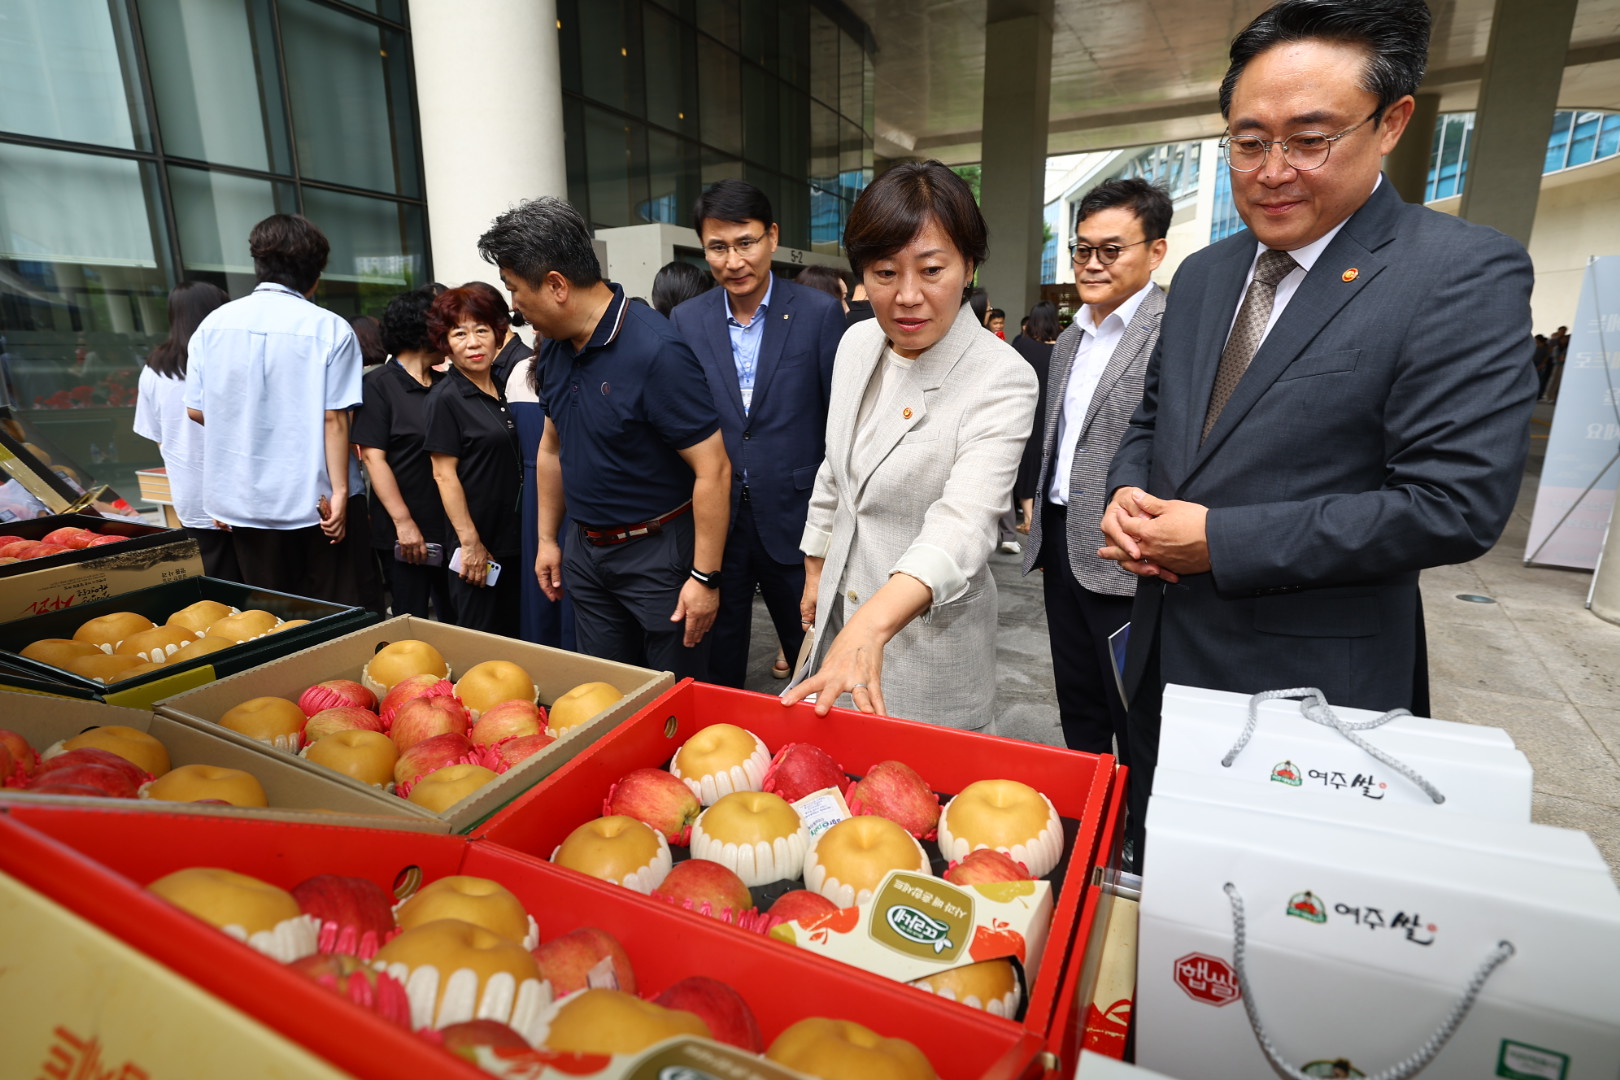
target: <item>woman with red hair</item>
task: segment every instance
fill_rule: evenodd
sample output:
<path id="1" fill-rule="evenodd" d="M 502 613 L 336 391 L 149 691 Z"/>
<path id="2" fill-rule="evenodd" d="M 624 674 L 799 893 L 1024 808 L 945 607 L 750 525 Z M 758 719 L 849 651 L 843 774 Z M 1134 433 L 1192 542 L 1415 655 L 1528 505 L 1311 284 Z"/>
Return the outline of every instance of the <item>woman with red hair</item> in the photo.
<path id="1" fill-rule="evenodd" d="M 437 296 L 427 315 L 428 332 L 435 348 L 450 357 L 452 367 L 428 395 L 426 449 L 431 456 L 432 470 L 449 525 L 448 548 L 459 551 L 460 565 L 450 576 L 451 604 L 457 625 L 513 637 L 518 635 L 521 537 L 519 511 L 522 486 L 522 465 L 518 434 L 502 390 L 496 384 L 491 370 L 509 327 L 510 315 L 496 290 L 465 285 Z"/>

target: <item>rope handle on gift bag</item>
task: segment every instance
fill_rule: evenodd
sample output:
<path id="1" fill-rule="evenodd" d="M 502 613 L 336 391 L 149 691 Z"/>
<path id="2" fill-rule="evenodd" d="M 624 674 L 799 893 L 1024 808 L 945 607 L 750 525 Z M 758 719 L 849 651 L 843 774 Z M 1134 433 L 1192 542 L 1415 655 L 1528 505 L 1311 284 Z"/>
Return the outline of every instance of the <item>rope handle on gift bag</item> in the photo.
<path id="1" fill-rule="evenodd" d="M 1415 1052 L 1381 1072 L 1369 1076 L 1366 1080 L 1406 1080 L 1427 1067 L 1465 1019 L 1490 976 L 1503 963 L 1515 954 L 1515 947 L 1506 940 L 1500 941 L 1470 978 L 1464 991 L 1437 1029 L 1421 1043 Z M 1246 968 L 1246 917 L 1242 898 L 1234 883 L 1226 882 L 1224 889 L 1231 903 L 1234 935 L 1234 968 L 1240 994 L 1250 1026 L 1263 1053 L 1276 1073 L 1291 1080 L 1313 1080 L 1309 1076 L 1285 1061 L 1269 1036 L 1261 1019 Z"/>
<path id="2" fill-rule="evenodd" d="M 1320 725 L 1332 728 L 1348 741 L 1409 780 L 1426 793 L 1435 804 L 1443 804 L 1446 800 L 1440 792 L 1414 769 L 1359 737 L 1355 732 L 1375 728 L 1399 717 L 1412 715 L 1409 710 L 1402 708 L 1390 710 L 1370 720 L 1355 722 L 1343 720 L 1332 710 L 1321 691 L 1315 688 L 1294 688 L 1259 692 L 1249 699 L 1247 722 L 1238 740 L 1221 760 L 1222 766 L 1229 768 L 1250 740 L 1257 725 L 1259 703 L 1268 700 L 1301 698 L 1300 712 L 1305 718 Z"/>

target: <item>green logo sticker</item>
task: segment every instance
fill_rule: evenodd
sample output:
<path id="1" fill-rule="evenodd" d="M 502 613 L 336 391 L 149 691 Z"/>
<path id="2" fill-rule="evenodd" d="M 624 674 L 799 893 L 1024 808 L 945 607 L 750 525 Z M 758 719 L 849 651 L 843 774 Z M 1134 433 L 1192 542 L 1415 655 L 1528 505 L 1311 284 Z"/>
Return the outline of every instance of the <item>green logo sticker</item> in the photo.
<path id="1" fill-rule="evenodd" d="M 872 905 L 869 932 L 874 941 L 907 955 L 951 962 L 963 953 L 971 941 L 974 925 L 972 896 L 938 879 L 905 872 L 891 873 L 879 888 Z"/>
<path id="2" fill-rule="evenodd" d="M 1324 924 L 1327 920 L 1327 906 L 1313 893 L 1307 890 L 1291 897 L 1286 908 L 1286 914 L 1316 924 Z"/>
<path id="3" fill-rule="evenodd" d="M 1274 766 L 1270 775 L 1270 780 L 1294 787 L 1302 786 L 1302 779 L 1300 771 L 1296 765 L 1290 761 L 1286 760 Z"/>
<path id="4" fill-rule="evenodd" d="M 1499 1056 L 1495 1075 L 1510 1080 L 1566 1080 L 1570 1060 L 1568 1056 L 1557 1052 L 1504 1038 L 1500 1045 Z"/>

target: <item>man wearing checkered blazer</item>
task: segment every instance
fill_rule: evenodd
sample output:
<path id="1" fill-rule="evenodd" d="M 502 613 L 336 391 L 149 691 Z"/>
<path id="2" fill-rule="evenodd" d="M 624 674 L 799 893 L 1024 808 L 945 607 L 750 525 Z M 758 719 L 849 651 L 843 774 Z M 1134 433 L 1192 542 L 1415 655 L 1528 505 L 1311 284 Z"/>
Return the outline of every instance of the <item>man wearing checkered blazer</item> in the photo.
<path id="1" fill-rule="evenodd" d="M 1107 502 L 1107 470 L 1142 394 L 1145 368 L 1156 344 L 1166 295 L 1150 278 L 1164 257 L 1172 207 L 1166 192 L 1138 178 L 1101 183 L 1080 200 L 1071 251 L 1077 287 L 1084 305 L 1054 347 L 1045 401 L 1041 472 L 1023 570 L 1041 569 L 1062 731 L 1068 748 L 1095 753 L 1126 752 L 1125 707 L 1114 682 L 1108 637 L 1128 621 L 1138 578 L 1115 563 L 1099 557 L 1100 521 Z"/>

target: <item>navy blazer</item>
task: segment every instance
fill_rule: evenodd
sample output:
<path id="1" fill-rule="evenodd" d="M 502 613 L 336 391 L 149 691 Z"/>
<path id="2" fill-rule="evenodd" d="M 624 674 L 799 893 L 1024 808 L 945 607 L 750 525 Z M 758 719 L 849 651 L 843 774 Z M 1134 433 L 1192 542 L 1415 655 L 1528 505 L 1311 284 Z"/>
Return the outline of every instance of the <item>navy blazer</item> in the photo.
<path id="1" fill-rule="evenodd" d="M 1521 481 L 1536 390 L 1529 304 L 1534 271 L 1520 244 L 1491 229 L 1402 202 L 1386 177 L 1316 261 L 1258 351 L 1206 441 L 1199 439 L 1219 359 L 1257 248 L 1248 230 L 1188 257 L 1174 278 L 1140 405 L 1109 470 L 1108 491 L 1133 484 L 1158 497 L 1204 504 L 1211 572 L 1187 575 L 1175 586 L 1147 578 L 1137 591 L 1126 671 L 1127 692 L 1135 692 L 1157 633 L 1161 681 L 1247 693 L 1285 687 L 1318 686 L 1335 705 L 1379 709 L 1426 706 L 1426 666 L 1418 576 L 1423 568 L 1468 561 L 1491 549 L 1509 518 Z"/>
<path id="2" fill-rule="evenodd" d="M 833 364 L 845 324 L 841 304 L 830 295 L 775 276 L 756 371 L 751 410 L 745 415 L 728 329 L 725 289 L 716 287 L 676 307 L 670 315 L 674 325 L 701 362 L 713 394 L 732 471 L 732 518 L 735 522 L 745 473 L 748 479 L 752 515 L 761 541 L 771 558 L 780 563 L 801 563 L 800 544 L 816 472 L 822 461 Z"/>

